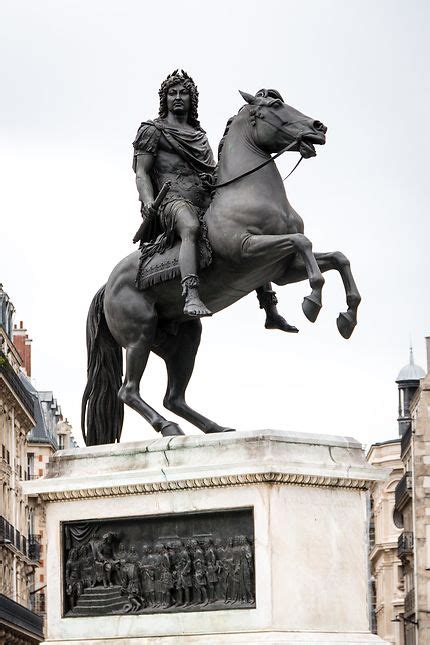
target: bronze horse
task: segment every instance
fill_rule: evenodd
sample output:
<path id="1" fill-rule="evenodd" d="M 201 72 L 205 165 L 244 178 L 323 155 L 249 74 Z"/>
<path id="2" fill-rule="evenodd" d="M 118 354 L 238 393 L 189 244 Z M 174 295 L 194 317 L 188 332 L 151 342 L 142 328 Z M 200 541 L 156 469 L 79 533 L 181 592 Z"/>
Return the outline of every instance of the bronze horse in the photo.
<path id="1" fill-rule="evenodd" d="M 346 292 L 347 311 L 340 314 L 336 323 L 343 338 L 350 338 L 357 321 L 357 309 L 361 299 L 353 278 L 348 260 L 341 252 L 313 253 L 311 241 L 304 234 L 303 220 L 288 202 L 282 179 L 271 155 L 287 148 L 299 151 L 304 158 L 316 155 L 314 144 L 325 144 L 326 127 L 322 123 L 306 116 L 276 98 L 241 94 L 247 103 L 229 123 L 223 140 L 218 169 L 217 187 L 205 217 L 213 253 L 213 263 L 201 273 L 201 292 L 204 301 L 214 313 L 224 309 L 267 282 L 283 285 L 309 279 L 311 294 L 305 297 L 302 306 L 307 318 L 314 323 L 320 311 L 324 272 L 335 268 L 340 273 Z M 229 431 L 191 408 L 185 401 L 185 391 L 192 373 L 201 335 L 200 319 L 190 319 L 183 314 L 183 301 L 178 280 L 171 280 L 139 291 L 135 285 L 140 253 L 135 251 L 120 262 L 113 270 L 105 286 L 98 291 L 90 306 L 87 323 L 88 379 L 82 402 L 82 430 L 87 446 L 120 441 L 124 402 L 145 418 L 155 430 L 166 436 L 185 434 L 177 424 L 167 420 L 145 402 L 139 392 L 140 381 L 151 350 L 164 359 L 168 374 L 168 385 L 163 404 L 167 409 L 184 418 L 206 433 Z M 122 383 L 122 348 L 126 349 L 125 379 Z M 178 253 L 175 246 L 169 253 Z"/>

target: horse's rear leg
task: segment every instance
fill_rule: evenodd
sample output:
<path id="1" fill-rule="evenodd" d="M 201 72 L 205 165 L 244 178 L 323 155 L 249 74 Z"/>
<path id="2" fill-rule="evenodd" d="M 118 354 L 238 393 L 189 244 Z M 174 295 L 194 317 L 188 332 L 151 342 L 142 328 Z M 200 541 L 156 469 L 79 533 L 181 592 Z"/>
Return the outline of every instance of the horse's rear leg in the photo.
<path id="1" fill-rule="evenodd" d="M 184 435 L 184 433 L 176 423 L 168 421 L 141 398 L 139 391 L 140 381 L 147 363 L 151 347 L 152 339 L 152 335 L 142 334 L 133 344 L 126 349 L 126 372 L 124 382 L 118 393 L 119 399 L 136 411 L 148 421 L 156 431 L 160 432 L 164 436 Z"/>
<path id="2" fill-rule="evenodd" d="M 349 339 L 357 323 L 357 313 L 358 307 L 361 301 L 361 297 L 357 287 L 350 267 L 350 263 L 347 257 L 341 252 L 328 252 L 324 253 L 315 253 L 315 258 L 322 273 L 331 270 L 336 270 L 340 273 L 344 286 L 348 308 L 346 312 L 341 312 L 337 319 L 337 326 L 340 333 L 344 338 Z M 285 276 L 285 284 L 300 281 L 306 278 L 307 272 L 304 264 L 302 258 L 297 257 L 286 272 Z M 281 280 L 278 282 L 283 285 L 284 281 Z"/>
<path id="3" fill-rule="evenodd" d="M 153 348 L 154 352 L 165 360 L 168 376 L 168 383 L 163 405 L 169 410 L 193 424 L 205 433 L 214 433 L 230 431 L 233 429 L 223 427 L 194 410 L 185 402 L 185 393 L 194 368 L 195 360 L 200 342 L 202 325 L 199 320 L 193 320 L 180 324 L 177 336 L 167 335 L 159 345 Z"/>
<path id="4" fill-rule="evenodd" d="M 290 256 L 298 254 L 302 258 L 312 291 L 310 295 L 305 297 L 302 304 L 302 308 L 305 315 L 311 322 L 315 322 L 322 305 L 322 288 L 324 284 L 324 279 L 312 251 L 312 244 L 309 239 L 300 233 L 285 235 L 250 235 L 245 238 L 242 245 L 242 259 L 265 261 L 268 265 L 272 261 L 274 263 Z"/>

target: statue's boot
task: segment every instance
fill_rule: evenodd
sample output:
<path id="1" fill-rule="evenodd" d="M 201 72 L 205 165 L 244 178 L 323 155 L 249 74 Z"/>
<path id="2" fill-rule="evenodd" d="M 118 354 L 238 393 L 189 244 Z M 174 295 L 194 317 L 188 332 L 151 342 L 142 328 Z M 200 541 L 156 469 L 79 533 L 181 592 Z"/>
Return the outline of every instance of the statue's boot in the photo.
<path id="1" fill-rule="evenodd" d="M 211 316 L 212 312 L 205 305 L 200 298 L 199 289 L 200 282 L 198 276 L 194 274 L 190 274 L 181 280 L 182 288 L 182 294 L 185 298 L 184 313 L 192 317 L 200 317 Z"/>
<path id="2" fill-rule="evenodd" d="M 270 287 L 265 285 L 257 290 L 257 295 L 260 305 L 260 309 L 264 309 L 266 314 L 265 327 L 267 329 L 278 329 L 285 332 L 292 333 L 298 333 L 298 329 L 294 325 L 290 325 L 282 315 L 278 312 L 277 307 L 278 301 L 275 292 Z"/>

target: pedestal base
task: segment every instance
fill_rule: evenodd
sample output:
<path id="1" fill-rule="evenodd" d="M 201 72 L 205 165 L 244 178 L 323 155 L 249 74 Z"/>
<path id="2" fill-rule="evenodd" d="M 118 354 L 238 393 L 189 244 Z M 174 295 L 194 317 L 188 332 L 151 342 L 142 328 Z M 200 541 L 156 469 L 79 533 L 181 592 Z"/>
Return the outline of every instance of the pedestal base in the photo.
<path id="1" fill-rule="evenodd" d="M 369 633 L 369 607 L 367 520 L 367 487 L 369 482 L 386 476 L 366 463 L 360 444 L 353 439 L 320 435 L 298 434 L 268 430 L 224 435 L 179 437 L 137 443 L 94 447 L 60 452 L 55 455 L 46 478 L 26 483 L 27 492 L 37 492 L 46 501 L 46 524 L 48 533 L 47 636 L 46 644 L 55 645 L 215 644 L 234 643 L 308 643 L 350 645 L 357 643 L 382 643 L 381 639 Z M 83 523 L 82 532 L 91 520 L 115 521 L 136 518 L 142 523 L 142 545 L 147 543 L 154 517 L 167 518 L 164 542 L 171 540 L 174 519 L 213 512 L 217 518 L 245 510 L 252 513 L 253 537 L 247 538 L 255 553 L 255 608 L 241 608 L 240 601 L 219 611 L 207 611 L 200 607 L 193 611 L 170 613 L 125 613 L 110 615 L 72 616 L 68 607 L 70 599 L 65 590 L 65 575 L 71 576 L 70 555 L 66 566 L 64 523 Z M 145 572 L 144 546 L 136 548 L 140 571 Z M 214 534 L 227 535 L 230 529 L 226 518 L 224 526 L 214 524 Z M 208 584 L 208 554 L 200 556 L 204 565 L 203 584 Z M 193 559 L 190 574 L 195 585 L 197 565 Z M 183 539 L 181 549 L 193 550 L 187 539 Z M 126 530 L 123 540 L 130 542 L 133 529 Z M 180 528 L 175 535 L 190 535 L 186 528 Z M 234 575 L 240 576 L 240 560 L 237 564 Z M 203 531 L 196 523 L 193 535 Z M 176 564 L 175 582 L 180 565 Z"/>

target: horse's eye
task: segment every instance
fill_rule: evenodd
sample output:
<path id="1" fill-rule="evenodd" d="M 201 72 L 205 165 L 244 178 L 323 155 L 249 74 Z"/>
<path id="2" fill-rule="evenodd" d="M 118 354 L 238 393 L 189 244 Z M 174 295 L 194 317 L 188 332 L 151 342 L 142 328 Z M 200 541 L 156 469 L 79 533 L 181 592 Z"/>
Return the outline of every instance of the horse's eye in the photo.
<path id="1" fill-rule="evenodd" d="M 282 103 L 278 102 L 277 102 L 273 104 L 273 106 L 275 109 L 279 109 L 282 105 Z"/>

